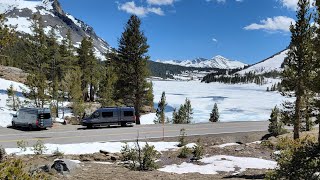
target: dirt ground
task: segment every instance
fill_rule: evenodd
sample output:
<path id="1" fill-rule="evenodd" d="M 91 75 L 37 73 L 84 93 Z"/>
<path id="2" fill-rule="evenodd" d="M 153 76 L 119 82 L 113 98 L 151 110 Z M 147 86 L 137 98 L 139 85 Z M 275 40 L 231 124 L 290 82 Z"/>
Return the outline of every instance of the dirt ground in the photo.
<path id="1" fill-rule="evenodd" d="M 216 175 L 203 175 L 198 173 L 182 174 L 182 175 L 157 171 L 158 170 L 143 172 L 130 170 L 122 165 L 119 160 L 113 161 L 111 160 L 110 156 L 100 153 L 96 153 L 92 155 L 69 156 L 59 157 L 60 158 L 79 160 L 81 161 L 78 168 L 71 171 L 71 173 L 67 175 L 60 175 L 53 172 L 52 179 L 68 179 L 86 180 L 91 179 L 102 180 L 106 179 L 127 180 L 136 179 L 147 180 L 152 179 L 167 180 L 180 179 L 184 180 L 191 179 L 201 179 L 205 180 L 220 179 L 231 179 L 235 180 L 252 179 L 263 179 L 267 170 L 258 170 L 250 169 L 237 175 L 231 175 L 235 172 L 223 173 Z M 272 159 L 271 156 L 272 150 L 259 144 L 245 144 L 261 140 L 262 137 L 266 135 L 266 132 L 251 132 L 249 133 L 238 133 L 219 135 L 196 136 L 186 137 L 187 142 L 190 143 L 196 142 L 200 137 L 201 143 L 204 147 L 206 156 L 221 155 L 228 155 L 242 157 L 252 157 L 261 158 L 269 160 Z M 190 162 L 190 157 L 185 159 L 177 158 L 179 151 L 169 151 L 167 152 L 162 152 L 158 165 L 162 167 L 166 165 L 176 164 L 180 164 L 184 162 Z M 58 157 L 52 156 L 24 156 L 22 159 L 28 163 L 28 167 L 32 169 L 41 166 L 52 163 Z M 215 147 L 215 145 L 223 144 L 226 143 L 238 143 L 241 145 L 235 146 L 231 146 L 223 148 Z M 165 142 L 177 142 L 179 138 L 166 138 Z M 161 141 L 161 139 L 151 139 L 147 142 L 156 141 Z M 95 162 L 108 162 L 111 164 L 98 164 Z M 120 155 L 116 154 L 114 156 L 118 157 Z"/>

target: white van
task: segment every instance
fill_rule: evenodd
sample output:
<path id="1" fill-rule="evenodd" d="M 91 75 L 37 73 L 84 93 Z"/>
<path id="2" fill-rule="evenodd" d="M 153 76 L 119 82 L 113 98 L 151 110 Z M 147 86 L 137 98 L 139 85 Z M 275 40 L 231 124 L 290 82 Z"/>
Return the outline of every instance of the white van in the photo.
<path id="1" fill-rule="evenodd" d="M 50 109 L 46 108 L 20 108 L 15 115 L 13 115 L 12 123 L 12 127 L 26 127 L 30 129 L 28 130 L 38 129 L 42 129 L 51 128 L 53 124 L 51 117 L 51 114 Z"/>

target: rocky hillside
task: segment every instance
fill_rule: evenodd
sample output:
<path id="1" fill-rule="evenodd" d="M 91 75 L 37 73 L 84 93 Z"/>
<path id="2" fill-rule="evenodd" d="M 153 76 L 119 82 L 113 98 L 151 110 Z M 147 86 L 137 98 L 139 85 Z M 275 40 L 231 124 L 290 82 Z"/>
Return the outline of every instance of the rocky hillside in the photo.
<path id="1" fill-rule="evenodd" d="M 30 27 L 32 23 L 32 17 L 36 14 L 41 15 L 44 25 L 45 32 L 48 33 L 52 27 L 56 27 L 56 32 L 58 40 L 60 42 L 70 29 L 75 46 L 78 47 L 80 43 L 83 38 L 88 36 L 92 38 L 94 43 L 95 51 L 95 55 L 99 58 L 103 60 L 104 58 L 103 54 L 107 52 L 110 48 L 107 42 L 97 36 L 93 28 L 88 25 L 84 22 L 74 17 L 71 14 L 65 13 L 58 0 L 26 1 L 28 0 L 0 0 L 0 13 L 5 15 L 7 20 L 5 23 L 10 26 L 15 27 L 18 32 L 22 34 L 31 34 L 32 32 Z"/>

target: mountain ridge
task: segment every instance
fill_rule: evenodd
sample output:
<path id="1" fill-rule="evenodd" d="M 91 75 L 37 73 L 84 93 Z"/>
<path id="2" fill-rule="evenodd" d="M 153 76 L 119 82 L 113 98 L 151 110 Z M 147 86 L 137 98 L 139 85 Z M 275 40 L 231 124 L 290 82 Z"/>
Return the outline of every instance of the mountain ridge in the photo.
<path id="1" fill-rule="evenodd" d="M 94 46 L 94 50 L 96 57 L 102 60 L 105 60 L 104 54 L 108 52 L 110 48 L 109 44 L 98 36 L 95 32 L 93 28 L 84 22 L 74 17 L 70 14 L 66 13 L 61 6 L 58 0 L 26 1 L 28 0 L 0 0 L 0 13 L 5 15 L 6 20 L 5 25 L 16 27 L 16 31 L 22 35 L 27 34 L 31 34 L 32 32 L 30 27 L 32 22 L 32 17 L 36 14 L 42 17 L 44 26 L 44 30 L 47 35 L 51 28 L 55 27 L 56 31 L 57 37 L 58 42 L 61 42 L 64 37 L 66 37 L 67 32 L 70 30 L 73 41 L 75 47 L 79 47 L 81 42 L 84 37 L 91 37 L 93 41 Z"/>
<path id="2" fill-rule="evenodd" d="M 239 61 L 231 60 L 230 60 L 220 55 L 217 55 L 210 59 L 203 58 L 199 57 L 192 60 L 159 60 L 155 61 L 158 62 L 166 64 L 178 65 L 188 67 L 205 68 L 209 68 L 228 69 L 233 69 L 242 68 L 248 64 L 246 64 Z"/>

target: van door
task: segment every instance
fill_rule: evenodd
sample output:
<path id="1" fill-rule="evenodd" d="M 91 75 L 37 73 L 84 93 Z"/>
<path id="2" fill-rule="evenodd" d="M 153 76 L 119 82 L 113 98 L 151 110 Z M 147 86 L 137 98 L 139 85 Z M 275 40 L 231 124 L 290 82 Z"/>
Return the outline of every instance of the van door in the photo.
<path id="1" fill-rule="evenodd" d="M 101 123 L 100 120 L 100 112 L 98 111 L 96 111 L 92 114 L 91 119 L 92 123 L 95 124 Z"/>
<path id="2" fill-rule="evenodd" d="M 42 112 L 44 113 L 39 113 L 38 115 L 38 119 L 39 123 L 38 121 L 39 125 L 38 123 L 39 126 L 44 128 L 48 127 L 52 127 L 52 123 L 51 114 L 48 112 Z"/>

